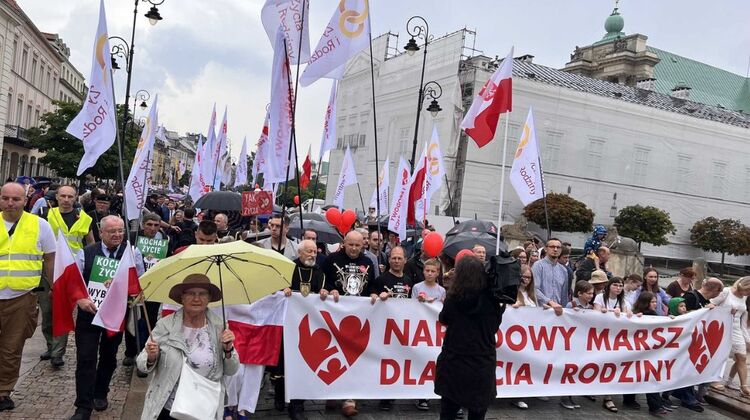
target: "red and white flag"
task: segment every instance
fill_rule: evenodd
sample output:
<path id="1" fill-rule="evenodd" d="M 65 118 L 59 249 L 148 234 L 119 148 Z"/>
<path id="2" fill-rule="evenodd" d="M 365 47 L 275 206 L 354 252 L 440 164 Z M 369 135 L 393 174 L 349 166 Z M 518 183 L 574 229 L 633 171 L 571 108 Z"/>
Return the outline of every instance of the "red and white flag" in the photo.
<path id="1" fill-rule="evenodd" d="M 78 300 L 88 298 L 89 294 L 79 268 L 75 261 L 66 239 L 61 230 L 59 230 L 57 237 L 54 266 L 54 280 L 52 294 L 52 317 L 53 323 L 52 328 L 53 336 L 60 336 L 74 330 L 73 312 Z"/>
<path id="2" fill-rule="evenodd" d="M 423 215 L 417 215 L 416 207 L 418 202 L 422 202 L 425 193 L 424 184 L 425 181 L 427 162 L 426 152 L 423 150 L 419 158 L 416 162 L 415 168 L 411 178 L 408 199 L 407 224 L 410 225 L 415 225 L 417 220 L 417 216 L 421 217 Z"/>
<path id="3" fill-rule="evenodd" d="M 223 118 L 220 126 L 218 135 L 212 151 L 211 164 L 211 173 L 212 177 L 209 179 L 214 191 L 218 191 L 220 188 L 220 184 L 224 181 L 222 159 L 226 153 L 227 149 L 227 107 L 225 107 Z"/>
<path id="4" fill-rule="evenodd" d="M 535 133 L 535 128 L 532 108 L 530 108 L 525 125 L 515 153 L 514 160 L 511 169 L 509 178 L 521 201 L 525 206 L 536 200 L 544 197 L 543 175 L 542 170 L 538 144 Z"/>
<path id="5" fill-rule="evenodd" d="M 152 165 L 154 158 L 154 147 L 158 122 L 158 93 L 151 106 L 150 112 L 147 118 L 139 140 L 131 168 L 124 188 L 125 206 L 127 216 L 129 220 L 138 219 L 141 217 L 141 213 L 146 201 L 146 196 L 149 190 L 152 171 Z"/>
<path id="6" fill-rule="evenodd" d="M 256 144 L 256 153 L 253 162 L 252 174 L 253 182 L 258 183 L 258 178 L 261 173 L 265 174 L 267 170 L 268 142 L 269 118 L 269 113 L 267 110 L 261 134 Z"/>
<path id="7" fill-rule="evenodd" d="M 112 332 L 118 332 L 123 331 L 125 317 L 127 310 L 127 300 L 129 294 L 137 294 L 139 288 L 138 277 L 134 260 L 134 253 L 129 244 L 126 244 L 127 248 L 123 254 L 111 283 L 95 317 L 91 324 L 97 325 Z"/>
<path id="8" fill-rule="evenodd" d="M 84 153 L 78 166 L 77 175 L 79 176 L 86 170 L 95 165 L 99 157 L 107 151 L 115 142 L 117 126 L 116 120 L 115 101 L 113 94 L 113 88 L 111 62 L 111 54 L 109 45 L 105 9 L 103 0 L 101 0 L 97 31 L 93 45 L 92 64 L 87 97 L 79 113 L 66 128 L 66 132 L 79 139 L 83 142 Z"/>
<path id="9" fill-rule="evenodd" d="M 370 25 L 369 0 L 340 0 L 338 5 L 332 17 L 324 31 L 315 49 L 311 54 L 308 64 L 300 78 L 301 86 L 307 86 L 322 78 L 342 79 L 347 61 L 360 51 L 369 46 L 371 30 Z"/>
<path id="10" fill-rule="evenodd" d="M 445 166 L 440 146 L 438 133 L 436 125 L 434 125 L 431 141 L 427 146 L 425 165 L 426 163 L 425 178 L 423 189 L 422 200 L 416 203 L 416 216 L 423 220 L 425 219 L 430 210 L 431 198 L 442 186 L 443 179 L 445 175 Z"/>
<path id="11" fill-rule="evenodd" d="M 388 230 L 397 233 L 401 241 L 406 239 L 407 205 L 411 183 L 411 177 L 409 171 L 409 163 L 401 156 L 395 178 L 394 193 L 391 205 L 391 210 L 388 225 Z"/>
<path id="12" fill-rule="evenodd" d="M 300 185 L 301 189 L 307 189 L 311 180 L 311 173 L 312 169 L 311 160 L 311 148 L 309 148 L 306 158 L 302 166 L 302 172 L 300 178 Z"/>
<path id="13" fill-rule="evenodd" d="M 346 186 L 357 184 L 358 182 L 353 160 L 349 146 L 347 147 L 340 172 L 336 189 L 334 193 L 333 204 L 337 206 L 340 210 L 344 208 L 344 191 Z"/>
<path id="14" fill-rule="evenodd" d="M 319 157 L 319 161 L 322 161 L 323 155 L 328 151 L 332 149 L 336 146 L 336 105 L 337 87 L 338 81 L 333 79 L 333 81 L 325 116 L 323 135 L 322 136 Z"/>
<path id="15" fill-rule="evenodd" d="M 512 81 L 513 59 L 513 47 L 499 67 L 485 84 L 476 96 L 462 122 L 461 127 L 476 143 L 480 148 L 486 145 L 494 138 L 500 114 L 512 111 Z"/>
<path id="16" fill-rule="evenodd" d="M 239 159 L 237 163 L 236 168 L 234 187 L 238 187 L 247 183 L 248 170 L 247 165 L 247 141 L 246 136 L 243 141 L 240 154 Z"/>
<path id="17" fill-rule="evenodd" d="M 280 350 L 287 299 L 280 291 L 248 305 L 229 305 L 225 307 L 228 327 L 235 335 L 235 346 L 241 363 L 247 364 L 268 365 L 272 366 L 277 364 Z"/>
<path id="18" fill-rule="evenodd" d="M 283 50 L 284 34 L 280 27 L 277 32 L 276 45 L 274 53 L 272 72 L 272 81 L 271 100 L 269 110 L 270 121 L 269 119 L 268 153 L 266 162 L 267 166 L 264 176 L 264 181 L 272 183 L 286 182 L 287 178 L 287 171 L 296 166 L 290 165 L 290 161 L 295 162 L 289 155 L 289 150 L 291 138 L 293 93 L 290 94 L 291 87 L 290 82 L 290 72 L 288 59 Z"/>

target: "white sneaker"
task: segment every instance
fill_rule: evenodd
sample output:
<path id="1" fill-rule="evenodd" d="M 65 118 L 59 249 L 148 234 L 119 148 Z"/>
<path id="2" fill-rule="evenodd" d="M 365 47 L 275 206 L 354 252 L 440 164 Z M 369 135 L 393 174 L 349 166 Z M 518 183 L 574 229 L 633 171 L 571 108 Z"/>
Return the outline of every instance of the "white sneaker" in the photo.
<path id="1" fill-rule="evenodd" d="M 512 404 L 518 408 L 521 409 L 528 409 L 528 405 L 523 401 L 514 401 Z"/>

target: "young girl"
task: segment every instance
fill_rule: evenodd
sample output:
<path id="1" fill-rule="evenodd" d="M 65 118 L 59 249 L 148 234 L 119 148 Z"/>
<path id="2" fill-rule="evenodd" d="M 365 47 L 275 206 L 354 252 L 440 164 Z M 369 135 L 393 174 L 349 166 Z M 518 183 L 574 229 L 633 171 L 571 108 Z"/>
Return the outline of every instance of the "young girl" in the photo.
<path id="1" fill-rule="evenodd" d="M 579 280 L 575 285 L 572 301 L 568 303 L 566 307 L 576 310 L 585 309 L 593 309 L 594 307 L 592 303 L 594 296 L 594 286 L 586 280 Z"/>
<path id="2" fill-rule="evenodd" d="M 537 307 L 538 304 L 535 293 L 535 285 L 531 268 L 527 265 L 521 265 L 521 282 L 518 287 L 517 300 L 513 305 L 514 309 L 523 306 Z"/>
<path id="3" fill-rule="evenodd" d="M 637 290 L 633 297 L 633 301 L 637 300 L 640 293 L 647 291 L 653 293 L 657 299 L 656 310 L 657 315 L 661 315 L 662 316 L 667 315 L 668 311 L 667 304 L 670 298 L 664 290 L 659 286 L 658 282 L 659 276 L 657 271 L 652 266 L 644 270 L 643 278 L 644 280 L 643 284 L 640 289 Z"/>
<path id="4" fill-rule="evenodd" d="M 633 313 L 641 315 L 649 315 L 656 316 L 657 299 L 653 293 L 645 291 L 640 294 L 633 307 Z M 646 397 L 650 415 L 661 416 L 667 415 L 668 411 L 663 405 L 662 398 L 659 393 L 647 393 Z M 635 401 L 635 395 L 631 394 L 629 395 L 625 395 L 623 399 L 625 405 L 635 406 L 639 405 Z"/>
<path id="5" fill-rule="evenodd" d="M 629 317 L 631 314 L 630 304 L 624 299 L 623 282 L 622 278 L 618 277 L 612 277 L 607 283 L 602 294 L 597 295 L 594 299 L 594 308 L 603 312 L 613 311 L 615 315 L 619 317 L 621 313 L 626 313 Z"/>
<path id="6" fill-rule="evenodd" d="M 626 277 L 624 287 L 624 294 L 625 300 L 632 306 L 634 304 L 637 297 L 637 292 L 640 287 L 642 287 L 643 279 L 640 275 L 636 274 L 631 274 Z"/>

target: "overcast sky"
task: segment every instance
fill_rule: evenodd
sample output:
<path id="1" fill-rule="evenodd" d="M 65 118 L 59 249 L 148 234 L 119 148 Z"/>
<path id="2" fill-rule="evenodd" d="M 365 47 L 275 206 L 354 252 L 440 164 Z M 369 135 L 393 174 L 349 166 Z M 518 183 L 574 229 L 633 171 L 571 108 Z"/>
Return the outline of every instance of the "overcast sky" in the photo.
<path id="1" fill-rule="evenodd" d="M 166 0 L 158 7 L 164 20 L 152 27 L 144 16 L 151 4 L 139 3 L 131 95 L 140 89 L 159 94 L 160 121 L 169 129 L 180 132 L 206 132 L 211 107 L 216 101 L 219 120 L 224 107 L 228 106 L 228 131 L 233 143 L 233 154 L 237 157 L 244 135 L 253 147 L 260 132 L 269 96 L 272 50 L 260 21 L 260 10 L 265 0 Z M 408 39 L 404 26 L 411 15 L 419 14 L 427 19 L 432 33 L 438 36 L 466 27 L 477 32 L 477 48 L 489 56 L 504 55 L 513 44 L 517 56 L 528 53 L 535 56 L 535 63 L 562 68 L 576 45 L 589 45 L 604 36 L 603 22 L 613 9 L 615 0 L 371 0 L 373 37 L 389 31 L 400 34 L 400 48 Z M 624 32 L 646 34 L 650 45 L 742 75 L 746 74 L 750 57 L 750 31 L 747 27 L 750 5 L 748 0 L 621 0 L 619 10 L 625 21 Z M 93 39 L 97 23 L 99 0 L 16 0 L 41 31 L 59 33 L 71 50 L 71 61 L 88 80 Z M 297 129 L 300 155 L 312 144 L 314 156 L 319 145 L 324 110 L 330 87 L 329 80 L 322 80 L 299 91 Z M 105 0 L 110 35 L 119 35 L 130 41 L 133 18 L 133 0 Z M 311 49 L 315 45 L 339 0 L 312 0 L 310 16 Z M 124 101 L 125 71 L 119 70 L 115 80 L 118 100 Z"/>

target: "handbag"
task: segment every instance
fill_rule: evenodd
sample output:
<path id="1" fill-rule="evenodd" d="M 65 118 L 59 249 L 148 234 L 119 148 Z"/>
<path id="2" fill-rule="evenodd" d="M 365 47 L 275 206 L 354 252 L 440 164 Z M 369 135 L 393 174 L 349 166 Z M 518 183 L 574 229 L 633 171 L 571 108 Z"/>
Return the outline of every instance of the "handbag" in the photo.
<path id="1" fill-rule="evenodd" d="M 213 381 L 201 375 L 191 368 L 187 362 L 187 358 L 183 355 L 183 363 L 178 386 L 170 411 L 170 416 L 176 419 L 185 420 L 198 420 L 215 419 L 219 407 L 221 391 L 221 383 L 218 381 Z"/>

